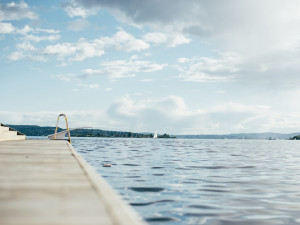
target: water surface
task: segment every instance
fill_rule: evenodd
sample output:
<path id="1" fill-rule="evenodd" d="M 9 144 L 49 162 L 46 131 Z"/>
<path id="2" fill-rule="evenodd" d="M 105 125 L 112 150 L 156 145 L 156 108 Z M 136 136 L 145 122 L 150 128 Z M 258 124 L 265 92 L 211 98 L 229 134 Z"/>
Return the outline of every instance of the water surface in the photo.
<path id="1" fill-rule="evenodd" d="M 110 184 L 125 200 L 131 204 L 148 223 L 155 225 L 202 224 L 219 225 L 238 224 L 249 225 L 268 224 L 272 225 L 281 224 L 300 224 L 300 141 L 278 140 L 274 141 L 262 140 L 213 140 L 191 139 L 123 139 L 89 138 L 77 138 L 72 140 L 72 144 L 81 154 Z M 113 167 L 103 167 L 102 163 L 110 163 Z"/>

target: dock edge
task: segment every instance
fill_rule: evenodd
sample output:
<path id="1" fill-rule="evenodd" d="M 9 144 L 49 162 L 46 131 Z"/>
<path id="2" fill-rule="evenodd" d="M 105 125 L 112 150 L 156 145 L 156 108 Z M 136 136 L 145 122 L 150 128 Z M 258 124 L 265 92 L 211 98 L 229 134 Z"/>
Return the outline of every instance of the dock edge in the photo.
<path id="1" fill-rule="evenodd" d="M 67 144 L 71 152 L 74 156 L 78 162 L 80 166 L 89 180 L 93 188 L 97 194 L 99 198 L 104 201 L 107 213 L 110 214 L 113 219 L 114 224 L 119 225 L 148 225 L 137 213 L 133 208 L 122 199 L 120 195 L 113 190 L 110 186 L 95 170 L 91 165 L 87 163 L 85 159 L 81 156 L 71 144 L 67 142 Z"/>

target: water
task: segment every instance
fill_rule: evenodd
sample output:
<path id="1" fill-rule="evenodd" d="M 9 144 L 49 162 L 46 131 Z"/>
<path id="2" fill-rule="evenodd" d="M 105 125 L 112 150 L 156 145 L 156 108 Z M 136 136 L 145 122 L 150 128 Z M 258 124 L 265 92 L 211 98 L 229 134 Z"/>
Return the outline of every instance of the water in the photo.
<path id="1" fill-rule="evenodd" d="M 215 225 L 224 224 L 241 224 L 245 225 L 272 224 L 300 224 L 300 141 L 234 140 L 168 139 L 115 139 L 93 138 L 72 139 L 72 144 L 81 154 L 111 185 L 125 200 L 129 202 L 144 219 L 153 225 L 204 224 Z M 110 163 L 113 167 L 103 167 L 102 163 Z"/>

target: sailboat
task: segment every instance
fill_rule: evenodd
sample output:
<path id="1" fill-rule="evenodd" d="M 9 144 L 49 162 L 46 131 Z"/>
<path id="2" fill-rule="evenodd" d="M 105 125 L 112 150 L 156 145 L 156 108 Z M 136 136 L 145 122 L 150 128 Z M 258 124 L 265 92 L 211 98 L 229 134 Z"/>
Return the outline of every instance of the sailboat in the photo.
<path id="1" fill-rule="evenodd" d="M 155 132 L 153 136 L 153 138 L 157 138 L 158 136 L 157 137 L 157 132 Z"/>

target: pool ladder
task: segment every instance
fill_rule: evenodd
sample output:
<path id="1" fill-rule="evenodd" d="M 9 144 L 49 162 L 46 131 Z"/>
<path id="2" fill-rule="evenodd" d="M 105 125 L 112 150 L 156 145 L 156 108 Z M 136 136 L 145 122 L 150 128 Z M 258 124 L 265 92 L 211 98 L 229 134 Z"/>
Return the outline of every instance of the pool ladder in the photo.
<path id="1" fill-rule="evenodd" d="M 67 129 L 68 137 L 68 142 L 71 143 L 70 132 L 68 125 L 68 123 L 67 116 L 64 114 L 60 114 L 57 119 L 56 129 L 55 130 L 54 138 L 56 141 L 56 137 L 58 128 L 59 119 L 62 115 L 65 119 Z"/>

